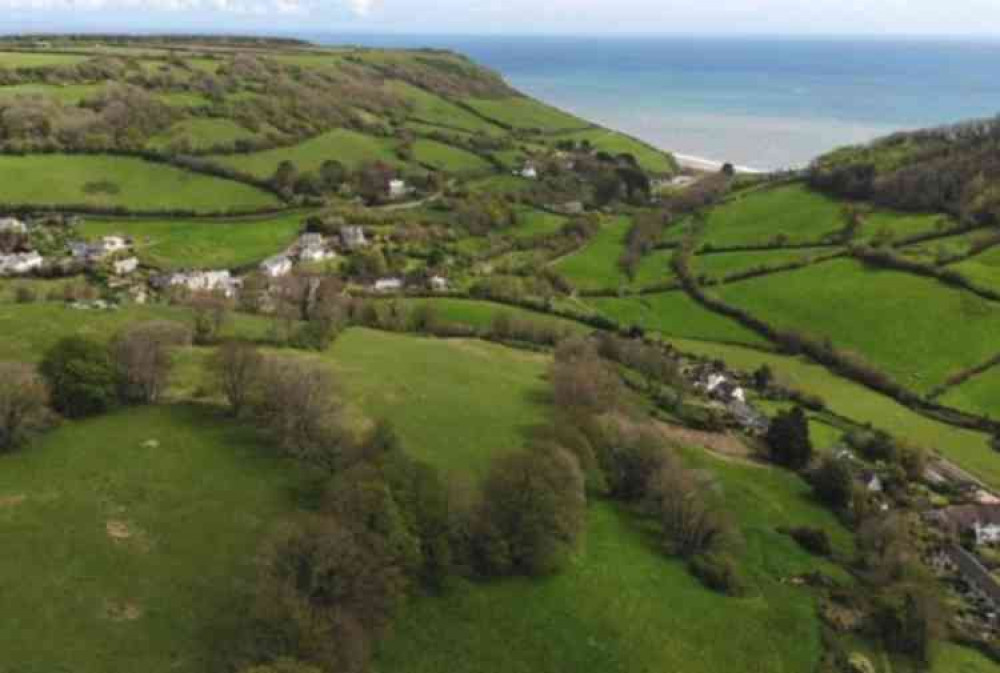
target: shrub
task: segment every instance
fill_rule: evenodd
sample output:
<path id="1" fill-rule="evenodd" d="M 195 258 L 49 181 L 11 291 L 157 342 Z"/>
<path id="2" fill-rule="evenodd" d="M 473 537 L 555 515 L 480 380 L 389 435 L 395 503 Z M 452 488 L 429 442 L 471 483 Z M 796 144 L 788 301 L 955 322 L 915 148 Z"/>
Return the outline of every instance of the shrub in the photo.
<path id="1" fill-rule="evenodd" d="M 801 547 L 811 553 L 819 556 L 828 557 L 832 554 L 832 548 L 827 534 L 823 529 L 804 527 L 792 528 L 788 533 Z"/>
<path id="2" fill-rule="evenodd" d="M 48 384 L 54 409 L 66 417 L 77 418 L 103 413 L 112 407 L 116 401 L 117 381 L 115 370 L 107 349 L 103 344 L 84 337 L 75 336 L 62 339 L 47 351 L 39 367 L 39 371 Z"/>
<path id="3" fill-rule="evenodd" d="M 853 486 L 853 475 L 849 465 L 846 461 L 830 456 L 826 456 L 812 477 L 812 483 L 815 493 L 819 499 L 831 507 L 838 509 L 846 508 L 851 501 Z"/>
<path id="4" fill-rule="evenodd" d="M 19 304 L 25 304 L 34 303 L 37 299 L 37 294 L 30 286 L 20 285 L 15 290 L 15 302 Z"/>
<path id="5" fill-rule="evenodd" d="M 737 597 L 746 595 L 748 591 L 748 585 L 745 579 L 741 574 L 736 563 L 732 557 L 726 554 L 706 553 L 692 557 L 689 563 L 690 571 L 709 588 L 713 590 L 730 596 Z"/>
<path id="6" fill-rule="evenodd" d="M 31 432 L 43 426 L 49 417 L 48 402 L 49 397 L 47 387 L 33 367 L 24 363 L 0 363 L 0 453 L 12 450 L 21 446 Z"/>
<path id="7" fill-rule="evenodd" d="M 110 352 L 117 376 L 120 400 L 125 403 L 153 403 L 157 401 L 165 388 L 173 365 L 172 353 L 173 349 L 191 344 L 191 333 L 185 325 L 168 321 L 151 321 L 130 326 L 116 335 L 110 345 Z"/>
<path id="8" fill-rule="evenodd" d="M 797 407 L 790 411 L 779 413 L 772 421 L 767 432 L 766 439 L 772 459 L 776 462 L 792 469 L 801 469 L 808 465 L 812 457 L 812 446 L 809 434 L 808 419 L 801 408 Z"/>

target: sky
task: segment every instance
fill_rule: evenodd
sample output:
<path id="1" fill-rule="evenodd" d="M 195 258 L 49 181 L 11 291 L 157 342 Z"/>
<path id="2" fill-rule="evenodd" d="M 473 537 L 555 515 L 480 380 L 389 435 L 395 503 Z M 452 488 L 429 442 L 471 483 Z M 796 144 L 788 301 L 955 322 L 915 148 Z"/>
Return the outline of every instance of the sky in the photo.
<path id="1" fill-rule="evenodd" d="M 0 32 L 17 32 L 69 30 L 129 30 L 153 32 L 184 30 L 233 33 L 296 32 L 484 34 L 609 34 L 784 35 L 883 35 L 1000 37 L 1000 0 L 329 0 L 0 0 Z"/>

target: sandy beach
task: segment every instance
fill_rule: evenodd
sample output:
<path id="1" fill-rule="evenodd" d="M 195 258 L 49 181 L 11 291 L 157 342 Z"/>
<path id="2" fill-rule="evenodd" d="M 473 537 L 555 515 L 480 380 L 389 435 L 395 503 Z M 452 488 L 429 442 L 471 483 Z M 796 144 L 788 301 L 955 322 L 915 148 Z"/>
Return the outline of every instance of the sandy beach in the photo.
<path id="1" fill-rule="evenodd" d="M 674 156 L 682 168 L 698 171 L 707 172 L 712 172 L 720 170 L 724 163 L 705 158 L 689 155 L 674 153 Z M 736 165 L 735 170 L 740 173 L 746 173 L 755 174 L 768 172 L 744 166 Z"/>

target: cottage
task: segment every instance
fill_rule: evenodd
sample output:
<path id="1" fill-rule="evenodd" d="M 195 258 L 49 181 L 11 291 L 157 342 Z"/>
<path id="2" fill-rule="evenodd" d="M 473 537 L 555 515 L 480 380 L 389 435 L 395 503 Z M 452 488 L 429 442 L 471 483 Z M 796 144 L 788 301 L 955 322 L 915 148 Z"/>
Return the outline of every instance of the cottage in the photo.
<path id="1" fill-rule="evenodd" d="M 449 284 L 447 279 L 441 276 L 432 276 L 429 280 L 429 285 L 431 290 L 439 292 L 446 291 L 449 289 Z"/>
<path id="2" fill-rule="evenodd" d="M 397 199 L 404 198 L 410 191 L 405 181 L 400 179 L 394 179 L 389 181 L 389 197 L 392 199 Z"/>
<path id="3" fill-rule="evenodd" d="M 92 244 L 80 241 L 69 242 L 70 255 L 75 259 L 89 263 L 93 263 L 101 260 L 112 254 L 127 250 L 131 247 L 129 240 L 119 236 L 107 236 Z"/>
<path id="4" fill-rule="evenodd" d="M 8 255 L 0 255 L 0 275 L 20 275 L 28 273 L 43 266 L 44 262 L 44 258 L 38 253 L 34 252 L 12 254 Z"/>
<path id="5" fill-rule="evenodd" d="M 5 233 L 12 233 L 19 234 L 27 233 L 28 229 L 27 225 L 23 222 L 15 218 L 9 217 L 7 218 L 0 218 L 0 232 Z"/>
<path id="6" fill-rule="evenodd" d="M 1000 543 L 1000 505 L 964 505 L 946 508 L 937 513 L 940 520 L 946 525 L 952 528 L 961 535 L 970 533 L 974 538 L 977 545 Z"/>
<path id="7" fill-rule="evenodd" d="M 374 291 L 381 293 L 388 293 L 401 291 L 403 287 L 403 281 L 398 278 L 385 278 L 377 280 L 374 285 Z"/>
<path id="8" fill-rule="evenodd" d="M 100 250 L 102 250 L 104 254 L 109 254 L 128 249 L 130 246 L 128 241 L 124 238 L 120 236 L 107 236 L 102 238 L 98 244 Z"/>
<path id="9" fill-rule="evenodd" d="M 341 228 L 340 233 L 340 238 L 345 249 L 352 250 L 356 250 L 364 247 L 368 245 L 363 228 L 359 226 L 346 226 Z"/>
<path id="10" fill-rule="evenodd" d="M 527 163 L 521 170 L 519 174 L 523 178 L 532 180 L 536 180 L 538 177 L 538 172 L 536 167 L 533 164 Z"/>
<path id="11" fill-rule="evenodd" d="M 114 274 L 119 276 L 131 274 L 137 270 L 140 261 L 135 257 L 129 257 L 123 259 L 115 260 L 112 264 L 112 270 Z"/>
<path id="12" fill-rule="evenodd" d="M 220 292 L 227 297 L 233 297 L 242 284 L 240 280 L 232 277 L 228 270 L 219 271 L 197 271 L 172 273 L 154 280 L 154 284 L 162 288 L 183 288 L 193 292 Z"/>
<path id="13" fill-rule="evenodd" d="M 283 277 L 291 272 L 293 267 L 293 263 L 291 259 L 284 255 L 277 255 L 263 261 L 260 265 L 260 269 L 262 273 L 271 278 Z"/>
<path id="14" fill-rule="evenodd" d="M 863 470 L 856 475 L 858 481 L 864 489 L 871 493 L 881 493 L 884 489 L 884 484 L 877 472 L 870 470 Z"/>
<path id="15" fill-rule="evenodd" d="M 301 262 L 316 262 L 335 257 L 335 253 L 327 247 L 326 241 L 321 234 L 313 233 L 308 233 L 301 236 L 298 242 L 298 257 Z"/>

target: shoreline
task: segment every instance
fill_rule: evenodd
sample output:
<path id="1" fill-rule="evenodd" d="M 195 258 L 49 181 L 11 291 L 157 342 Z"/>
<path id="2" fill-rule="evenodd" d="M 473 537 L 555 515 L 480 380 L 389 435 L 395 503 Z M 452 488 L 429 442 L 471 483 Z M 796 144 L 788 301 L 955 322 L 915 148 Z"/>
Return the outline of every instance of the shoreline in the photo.
<path id="1" fill-rule="evenodd" d="M 712 172 L 721 170 L 724 164 L 724 162 L 714 160 L 698 156 L 683 154 L 674 152 L 673 155 L 681 167 L 686 169 L 705 172 Z M 733 166 L 737 173 L 752 174 L 763 174 L 769 171 L 738 165 Z"/>

